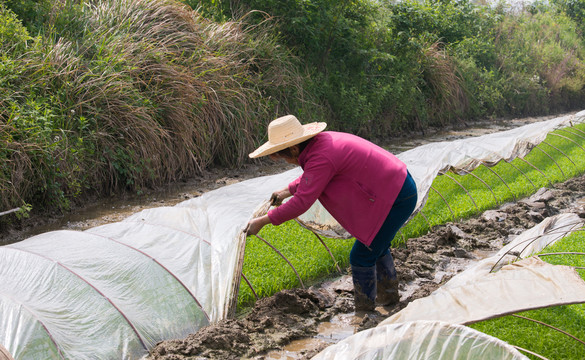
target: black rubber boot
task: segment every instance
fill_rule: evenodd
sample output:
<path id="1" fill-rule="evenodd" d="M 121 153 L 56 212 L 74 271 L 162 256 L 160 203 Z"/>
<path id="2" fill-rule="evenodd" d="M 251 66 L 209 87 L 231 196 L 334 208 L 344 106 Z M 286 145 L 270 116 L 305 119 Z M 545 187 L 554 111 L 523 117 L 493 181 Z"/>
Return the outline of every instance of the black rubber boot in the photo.
<path id="1" fill-rule="evenodd" d="M 398 288 L 398 281 L 392 255 L 389 253 L 377 259 L 376 266 L 377 290 L 376 300 L 379 305 L 389 306 L 398 303 L 400 299 Z"/>
<path id="2" fill-rule="evenodd" d="M 375 308 L 376 286 L 376 266 L 366 267 L 360 267 L 351 265 L 353 285 L 354 285 L 354 299 L 355 311 L 373 311 Z"/>

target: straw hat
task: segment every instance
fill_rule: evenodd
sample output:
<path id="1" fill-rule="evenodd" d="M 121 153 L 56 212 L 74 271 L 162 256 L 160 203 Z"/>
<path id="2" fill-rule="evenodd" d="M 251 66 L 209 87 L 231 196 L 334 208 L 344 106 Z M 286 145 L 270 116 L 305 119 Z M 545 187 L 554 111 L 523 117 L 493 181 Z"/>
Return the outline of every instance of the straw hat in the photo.
<path id="1" fill-rule="evenodd" d="M 281 150 L 300 143 L 316 135 L 325 129 L 327 123 L 321 122 L 315 122 L 303 125 L 298 120 L 294 115 L 287 115 L 276 119 L 271 122 L 268 127 L 268 135 L 269 141 L 265 143 L 253 152 L 249 154 L 249 158 L 255 158 L 272 154 Z"/>

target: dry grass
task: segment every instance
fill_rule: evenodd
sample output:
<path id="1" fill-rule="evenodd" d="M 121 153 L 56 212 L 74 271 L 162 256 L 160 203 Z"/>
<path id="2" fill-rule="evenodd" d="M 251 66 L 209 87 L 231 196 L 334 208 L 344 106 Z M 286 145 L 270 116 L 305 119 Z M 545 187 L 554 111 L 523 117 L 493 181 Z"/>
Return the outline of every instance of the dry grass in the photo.
<path id="1" fill-rule="evenodd" d="M 196 11 L 174 0 L 108 0 L 81 3 L 80 15 L 68 29 L 59 33 L 48 24 L 46 34 L 17 61 L 23 70 L 19 76 L 21 84 L 12 83 L 10 105 L 18 108 L 14 114 L 5 107 L 0 113 L 3 134 L 0 138 L 8 149 L 17 149 L 5 165 L 0 183 L 4 207 L 19 205 L 19 201 L 28 201 L 46 191 L 39 183 L 58 188 L 66 199 L 90 188 L 103 192 L 115 192 L 122 188 L 135 189 L 163 184 L 197 174 L 212 164 L 238 166 L 247 158 L 247 154 L 262 140 L 258 138 L 268 121 L 288 111 L 287 104 L 303 100 L 302 76 L 288 50 L 279 47 L 269 26 L 270 18 L 263 24 L 248 27 L 243 21 L 215 23 L 201 17 Z M 34 113 L 27 118 L 38 137 L 26 144 L 14 139 L 13 135 L 26 130 L 16 124 L 30 108 L 29 101 L 49 112 L 50 119 Z M 62 137 L 59 141 L 51 140 L 57 135 Z M 17 178 L 8 180 L 13 172 Z"/>
<path id="2" fill-rule="evenodd" d="M 443 125 L 456 123 L 461 121 L 463 116 L 468 113 L 469 103 L 467 96 L 464 89 L 464 80 L 457 74 L 457 69 L 454 62 L 445 50 L 440 42 L 434 42 L 424 47 L 422 51 L 423 75 L 425 82 L 430 90 L 429 105 L 429 116 L 433 122 Z"/>

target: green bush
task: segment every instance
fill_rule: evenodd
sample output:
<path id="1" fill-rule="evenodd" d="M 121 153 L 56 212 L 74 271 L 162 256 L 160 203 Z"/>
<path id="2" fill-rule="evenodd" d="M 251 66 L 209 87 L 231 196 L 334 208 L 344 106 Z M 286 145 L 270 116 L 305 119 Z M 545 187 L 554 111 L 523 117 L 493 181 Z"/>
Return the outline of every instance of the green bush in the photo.
<path id="1" fill-rule="evenodd" d="M 551 2 L 557 5 L 559 9 L 572 19 L 578 26 L 578 31 L 580 36 L 583 36 L 585 33 L 585 3 L 580 0 L 552 0 Z"/>
<path id="2" fill-rule="evenodd" d="M 50 0 L 41 0 L 37 1 L 23 0 L 3 0 L 3 5 L 15 13 L 23 24 L 34 34 L 38 33 L 42 29 L 43 25 L 53 14 L 52 9 L 55 2 Z"/>

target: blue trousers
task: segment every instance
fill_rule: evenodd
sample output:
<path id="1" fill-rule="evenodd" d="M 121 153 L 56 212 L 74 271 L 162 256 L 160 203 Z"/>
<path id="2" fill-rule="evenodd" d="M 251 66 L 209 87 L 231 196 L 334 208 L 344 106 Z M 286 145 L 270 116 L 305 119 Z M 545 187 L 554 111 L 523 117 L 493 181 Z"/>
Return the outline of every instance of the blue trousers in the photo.
<path id="1" fill-rule="evenodd" d="M 376 265 L 377 259 L 388 254 L 391 243 L 398 231 L 408 219 L 413 212 L 417 202 L 417 189 L 415 183 L 409 172 L 405 181 L 385 221 L 369 247 L 356 240 L 350 253 L 350 264 L 353 266 L 368 267 Z"/>

